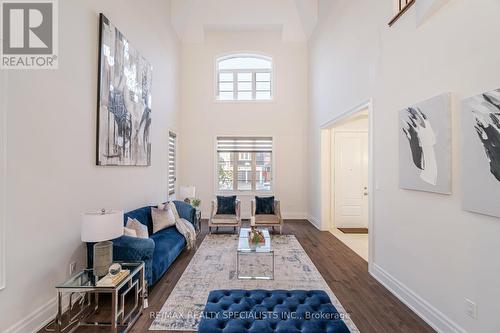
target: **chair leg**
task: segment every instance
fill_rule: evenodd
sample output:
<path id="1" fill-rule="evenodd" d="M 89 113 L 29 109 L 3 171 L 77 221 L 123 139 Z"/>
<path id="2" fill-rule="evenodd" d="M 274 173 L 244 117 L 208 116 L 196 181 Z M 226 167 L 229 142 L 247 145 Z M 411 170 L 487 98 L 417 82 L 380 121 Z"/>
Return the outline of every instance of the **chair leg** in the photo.
<path id="1" fill-rule="evenodd" d="M 282 235 L 282 226 L 280 224 L 280 235 Z"/>

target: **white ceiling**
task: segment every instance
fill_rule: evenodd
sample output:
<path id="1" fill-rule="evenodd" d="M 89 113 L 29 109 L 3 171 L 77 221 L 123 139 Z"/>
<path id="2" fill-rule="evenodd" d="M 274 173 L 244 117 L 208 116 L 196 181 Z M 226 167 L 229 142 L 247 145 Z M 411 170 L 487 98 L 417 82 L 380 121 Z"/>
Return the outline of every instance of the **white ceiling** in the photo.
<path id="1" fill-rule="evenodd" d="M 267 30 L 281 30 L 282 40 L 288 42 L 304 42 L 310 37 L 317 23 L 318 9 L 318 0 L 171 0 L 171 17 L 173 26 L 181 40 L 187 43 L 202 42 L 207 31 L 245 31 L 254 30 L 258 31 Z"/>

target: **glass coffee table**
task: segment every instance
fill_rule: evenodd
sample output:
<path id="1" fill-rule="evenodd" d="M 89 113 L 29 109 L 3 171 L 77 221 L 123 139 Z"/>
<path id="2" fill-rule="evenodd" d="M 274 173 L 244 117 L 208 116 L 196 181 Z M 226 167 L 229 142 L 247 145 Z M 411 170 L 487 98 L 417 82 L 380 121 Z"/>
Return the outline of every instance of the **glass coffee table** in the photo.
<path id="1" fill-rule="evenodd" d="M 117 333 L 127 332 L 132 326 L 141 314 L 144 307 L 146 292 L 145 271 L 143 262 L 130 263 L 118 262 L 122 267 L 123 270 L 129 270 L 130 274 L 127 276 L 115 286 L 98 286 L 92 269 L 86 269 L 78 273 L 63 283 L 56 286 L 58 297 L 58 311 L 55 320 L 49 327 L 54 327 L 45 330 L 56 332 L 73 332 L 78 326 L 108 327 L 110 332 Z M 97 321 L 99 310 L 99 294 L 107 294 L 111 294 L 111 310 L 106 321 Z M 67 310 L 63 314 L 63 301 L 67 295 L 69 298 L 69 304 Z"/>
<path id="2" fill-rule="evenodd" d="M 255 245 L 250 243 L 249 236 L 250 228 L 241 228 L 239 235 L 237 253 L 237 279 L 251 279 L 270 280 L 274 279 L 274 252 L 271 247 L 271 237 L 267 228 L 259 228 L 257 229 L 263 232 L 265 241 L 263 244 Z"/>

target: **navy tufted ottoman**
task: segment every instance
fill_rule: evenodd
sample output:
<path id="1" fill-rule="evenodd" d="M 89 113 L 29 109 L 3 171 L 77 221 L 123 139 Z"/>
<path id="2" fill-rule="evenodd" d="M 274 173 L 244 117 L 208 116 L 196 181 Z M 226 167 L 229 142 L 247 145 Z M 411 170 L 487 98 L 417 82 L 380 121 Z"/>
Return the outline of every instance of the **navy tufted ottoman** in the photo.
<path id="1" fill-rule="evenodd" d="M 199 327 L 199 333 L 272 333 L 276 332 L 283 333 L 319 333 L 323 332 L 334 333 L 346 333 L 350 332 L 336 309 L 332 304 L 328 295 L 323 291 L 315 290 L 311 291 L 297 290 L 292 291 L 280 290 L 269 291 L 265 290 L 215 290 L 210 292 L 206 306 Z"/>

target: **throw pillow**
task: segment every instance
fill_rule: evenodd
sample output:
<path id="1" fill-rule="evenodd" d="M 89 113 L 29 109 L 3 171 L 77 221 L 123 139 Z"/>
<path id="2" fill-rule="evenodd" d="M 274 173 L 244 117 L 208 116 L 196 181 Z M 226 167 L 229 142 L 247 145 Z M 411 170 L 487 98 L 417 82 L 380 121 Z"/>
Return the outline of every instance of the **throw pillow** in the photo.
<path id="1" fill-rule="evenodd" d="M 237 196 L 217 196 L 217 214 L 232 215 L 236 214 L 236 200 Z"/>
<path id="2" fill-rule="evenodd" d="M 180 218 L 180 217 L 177 210 L 175 205 L 173 201 L 171 201 L 167 203 L 162 203 L 158 204 L 157 208 L 161 210 L 165 210 L 169 207 L 171 208 L 176 220 Z"/>
<path id="3" fill-rule="evenodd" d="M 133 219 L 129 217 L 127 220 L 126 227 L 127 228 L 135 230 L 136 234 L 136 237 L 141 238 L 148 238 L 149 236 L 147 226 L 146 226 L 141 223 L 136 219 Z"/>
<path id="4" fill-rule="evenodd" d="M 176 222 L 175 217 L 170 207 L 167 207 L 167 209 L 162 210 L 154 207 L 153 208 L 152 206 L 151 211 L 153 226 L 153 233 L 155 233 L 159 231 L 169 227 L 174 226 Z"/>
<path id="5" fill-rule="evenodd" d="M 127 236 L 133 237 L 137 237 L 137 234 L 135 230 L 130 228 L 124 227 L 124 235 Z"/>
<path id="6" fill-rule="evenodd" d="M 262 214 L 275 214 L 274 206 L 274 202 L 275 200 L 274 196 L 270 197 L 260 197 L 256 196 L 255 198 L 256 202 L 256 210 L 255 215 Z"/>

